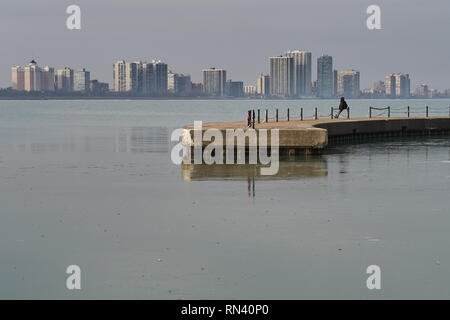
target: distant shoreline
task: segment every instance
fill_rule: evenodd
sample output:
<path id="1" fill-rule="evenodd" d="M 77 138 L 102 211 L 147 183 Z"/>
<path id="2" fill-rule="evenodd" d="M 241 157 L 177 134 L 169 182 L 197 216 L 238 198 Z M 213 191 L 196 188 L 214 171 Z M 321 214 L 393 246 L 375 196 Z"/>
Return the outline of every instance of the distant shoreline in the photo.
<path id="1" fill-rule="evenodd" d="M 213 97 L 201 97 L 203 96 L 195 97 L 146 97 L 112 96 L 97 96 L 93 97 L 81 96 L 54 96 L 50 97 L 30 96 L 0 96 L 0 100 L 5 101 L 20 100 L 24 101 L 29 100 L 43 101 L 48 100 L 117 100 L 158 100 L 162 101 L 167 100 L 202 100 L 209 101 L 207 100 L 216 101 L 268 101 L 294 101 L 315 100 L 319 101 L 324 100 L 335 100 L 340 98 L 338 97 L 324 99 L 312 97 L 310 98 L 284 98 L 278 97 L 270 98 L 242 97 L 243 98 Z M 450 99 L 450 97 L 442 97 L 426 98 L 420 97 L 398 98 L 393 98 L 385 97 L 381 98 L 363 97 L 359 97 L 355 98 L 348 98 L 348 100 L 441 100 Z"/>

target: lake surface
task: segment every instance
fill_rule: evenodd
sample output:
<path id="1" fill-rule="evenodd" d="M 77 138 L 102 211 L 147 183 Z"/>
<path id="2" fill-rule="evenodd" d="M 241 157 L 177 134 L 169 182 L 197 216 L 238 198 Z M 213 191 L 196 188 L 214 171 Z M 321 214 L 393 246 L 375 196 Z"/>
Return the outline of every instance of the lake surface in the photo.
<path id="1" fill-rule="evenodd" d="M 136 101 L 0 101 L 0 298 L 61 298 L 214 299 L 405 298 L 450 298 L 450 143 L 448 137 L 384 142 L 334 147 L 322 155 L 282 161 L 278 176 L 260 177 L 248 166 L 176 166 L 170 160 L 172 130 L 195 120 L 210 121 L 244 120 L 248 108 L 279 109 L 281 118 L 285 117 L 285 108 L 291 107 L 291 118 L 297 117 L 301 106 L 306 117 L 312 117 L 314 106 L 324 117 L 338 101 L 317 100 L 283 101 Z M 450 100 L 349 100 L 352 116 L 367 116 L 369 106 L 392 106 L 394 115 L 401 115 L 409 104 L 417 114 L 424 114 L 426 105 L 430 106 L 431 114 L 444 115 L 450 104 Z M 79 264 L 82 273 L 81 290 L 69 291 L 66 287 L 66 267 Z M 370 264 L 381 267 L 381 290 L 368 290 L 366 269 Z"/>

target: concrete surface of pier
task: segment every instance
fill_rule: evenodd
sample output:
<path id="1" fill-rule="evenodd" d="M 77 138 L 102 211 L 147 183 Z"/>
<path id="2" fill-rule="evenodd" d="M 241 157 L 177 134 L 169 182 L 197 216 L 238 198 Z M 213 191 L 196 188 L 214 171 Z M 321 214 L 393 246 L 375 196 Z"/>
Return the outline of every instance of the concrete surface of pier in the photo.
<path id="1" fill-rule="evenodd" d="M 331 119 L 306 119 L 302 120 L 298 119 L 283 120 L 255 123 L 255 130 L 264 129 L 279 129 L 279 142 L 280 152 L 286 151 L 290 153 L 319 153 L 329 145 L 377 140 L 395 137 L 438 135 L 448 135 L 450 131 L 450 117 L 419 117 L 409 118 L 405 117 L 375 118 Z M 220 130 L 224 138 L 224 147 L 225 145 L 226 129 L 235 129 L 249 130 L 243 120 L 236 122 L 218 122 L 202 124 L 202 132 L 212 128 Z M 183 127 L 184 131 L 181 140 L 184 145 L 192 148 L 194 144 L 194 125 Z M 211 141 L 202 141 L 203 146 L 209 145 Z M 268 139 L 268 146 L 270 146 L 270 139 Z M 249 139 L 246 139 L 246 147 Z M 267 135 L 270 137 L 270 130 Z"/>

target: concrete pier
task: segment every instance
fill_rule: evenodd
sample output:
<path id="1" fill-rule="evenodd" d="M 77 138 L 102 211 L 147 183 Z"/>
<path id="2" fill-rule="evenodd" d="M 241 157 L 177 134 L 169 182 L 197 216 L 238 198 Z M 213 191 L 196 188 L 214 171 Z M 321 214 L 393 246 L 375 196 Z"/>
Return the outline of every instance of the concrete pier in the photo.
<path id="1" fill-rule="evenodd" d="M 330 145 L 363 142 L 386 139 L 393 137 L 426 136 L 435 135 L 450 135 L 450 117 L 419 117 L 409 118 L 405 117 L 337 119 L 309 119 L 305 120 L 295 119 L 264 122 L 255 124 L 255 130 L 264 129 L 279 129 L 279 142 L 280 154 L 306 154 L 319 153 Z M 237 122 L 225 122 L 205 123 L 201 126 L 203 132 L 209 129 L 219 129 L 224 137 L 224 144 L 227 129 L 235 129 L 249 130 L 244 121 Z M 194 125 L 183 127 L 184 132 L 181 141 L 187 147 L 194 148 Z M 209 145 L 211 141 L 203 141 L 203 147 Z M 248 138 L 245 145 L 248 146 Z M 270 146 L 270 138 L 267 145 Z"/>

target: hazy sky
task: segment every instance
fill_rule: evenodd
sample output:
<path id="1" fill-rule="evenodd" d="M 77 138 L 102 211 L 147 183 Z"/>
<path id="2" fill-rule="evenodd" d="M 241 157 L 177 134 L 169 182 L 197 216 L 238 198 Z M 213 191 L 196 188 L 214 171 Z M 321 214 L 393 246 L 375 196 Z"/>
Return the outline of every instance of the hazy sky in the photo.
<path id="1" fill-rule="evenodd" d="M 444 0 L 273 0 L 86 0 L 0 0 L 0 87 L 10 86 L 11 76 L 10 68 L 14 65 L 25 65 L 34 57 L 41 66 L 48 65 L 58 68 L 69 66 L 78 69 L 84 66 L 92 72 L 91 77 L 112 83 L 112 63 L 118 59 L 133 60 L 150 60 L 156 58 L 168 63 L 170 69 L 176 72 L 191 74 L 193 81 L 200 81 L 202 68 L 214 66 L 224 68 L 228 71 L 228 78 L 242 80 L 247 84 L 255 84 L 257 76 L 262 72 L 268 73 L 268 57 L 295 49 L 312 51 L 313 57 L 313 80 L 316 73 L 316 57 L 325 53 L 333 56 L 334 67 L 340 71 L 352 68 L 361 71 L 361 88 L 371 87 L 374 80 L 383 79 L 387 73 L 405 72 L 410 74 L 413 89 L 417 83 L 426 83 L 438 89 L 450 88 L 450 0 Z M 382 12 L 382 30 L 369 31 L 366 27 L 366 8 L 372 4 L 380 5 Z M 65 23 L 67 18 L 66 9 L 70 4 L 78 4 L 82 10 L 82 30 L 67 30 Z"/>

